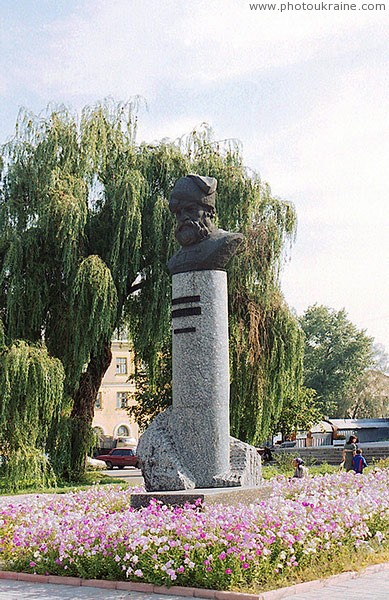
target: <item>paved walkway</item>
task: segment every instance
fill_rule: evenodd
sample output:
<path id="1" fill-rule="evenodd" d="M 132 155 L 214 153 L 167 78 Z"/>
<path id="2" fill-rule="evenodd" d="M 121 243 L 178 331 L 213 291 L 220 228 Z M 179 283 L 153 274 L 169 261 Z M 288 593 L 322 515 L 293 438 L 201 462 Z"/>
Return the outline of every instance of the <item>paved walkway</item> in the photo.
<path id="1" fill-rule="evenodd" d="M 389 600 L 389 569 L 378 572 L 361 574 L 351 579 L 341 576 L 331 579 L 325 587 L 318 588 L 315 582 L 306 585 L 303 592 L 299 586 L 272 592 L 257 596 L 258 600 L 277 600 L 281 598 L 285 600 L 345 600 L 349 599 L 356 600 Z M 181 596 L 123 591 L 85 587 L 16 581 L 0 580 L 0 600 L 180 600 Z M 229 594 L 223 593 L 215 593 L 215 600 L 227 600 Z M 244 594 L 231 594 L 231 600 L 244 600 Z M 253 600 L 253 596 L 248 596 L 248 600 Z"/>
<path id="2" fill-rule="evenodd" d="M 130 600 L 157 600 L 157 595 L 134 592 L 128 592 L 116 590 L 102 589 L 90 587 L 76 587 L 67 585 L 47 584 L 0 580 L 0 600 Z M 182 600 L 182 597 L 172 596 L 163 596 L 164 600 Z"/>
<path id="3" fill-rule="evenodd" d="M 323 588 L 305 592 L 283 596 L 283 600 L 291 599 L 296 600 L 389 600 L 389 570 L 364 575 L 344 581 L 335 582 Z"/>

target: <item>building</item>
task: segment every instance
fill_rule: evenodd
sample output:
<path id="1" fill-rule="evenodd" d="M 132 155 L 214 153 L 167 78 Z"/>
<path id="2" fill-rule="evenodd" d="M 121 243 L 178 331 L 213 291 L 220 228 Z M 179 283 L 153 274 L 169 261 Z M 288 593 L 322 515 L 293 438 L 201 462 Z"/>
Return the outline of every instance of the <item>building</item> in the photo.
<path id="1" fill-rule="evenodd" d="M 335 437 L 343 436 L 345 440 L 351 435 L 356 435 L 361 443 L 370 442 L 379 442 L 389 440 L 389 419 L 381 418 L 375 419 L 328 419 L 328 421 L 332 427 L 334 436 Z"/>
<path id="2" fill-rule="evenodd" d="M 343 446 L 346 440 L 352 435 L 356 435 L 361 443 L 384 442 L 389 440 L 389 419 L 381 418 L 375 419 L 327 419 L 323 420 L 311 427 L 310 431 L 297 436 L 296 441 L 296 447 L 312 447 L 333 445 L 338 446 Z"/>
<path id="3" fill-rule="evenodd" d="M 133 361 L 128 341 L 114 340 L 111 347 L 112 353 L 112 361 L 104 377 L 95 402 L 95 409 L 92 425 L 103 441 L 102 446 L 108 447 L 124 444 L 136 447 L 139 435 L 138 425 L 130 417 L 126 410 L 131 400 L 128 394 L 134 391 L 134 385 L 128 381 L 130 375 L 132 371 Z"/>

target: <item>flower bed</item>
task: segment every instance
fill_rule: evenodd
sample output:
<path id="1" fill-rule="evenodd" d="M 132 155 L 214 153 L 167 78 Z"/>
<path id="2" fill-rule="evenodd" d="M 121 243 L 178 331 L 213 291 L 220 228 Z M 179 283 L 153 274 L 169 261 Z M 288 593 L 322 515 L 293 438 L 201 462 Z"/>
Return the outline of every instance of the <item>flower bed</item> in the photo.
<path id="1" fill-rule="evenodd" d="M 289 480 L 281 476 L 264 484 L 271 492 L 271 499 L 249 506 L 190 506 L 170 508 L 155 503 L 137 512 L 129 507 L 130 490 L 123 490 L 115 486 L 97 487 L 88 491 L 47 498 L 42 497 L 20 504 L 16 501 L 0 508 L 0 559 L 9 569 L 46 574 L 73 575 L 81 577 L 141 581 L 162 585 L 186 585 L 216 589 L 251 589 L 307 567 L 320 556 L 333 560 L 343 549 L 353 553 L 364 547 L 372 552 L 384 545 L 389 527 L 389 469 L 384 469 L 362 476 L 344 473 L 302 480 Z"/>

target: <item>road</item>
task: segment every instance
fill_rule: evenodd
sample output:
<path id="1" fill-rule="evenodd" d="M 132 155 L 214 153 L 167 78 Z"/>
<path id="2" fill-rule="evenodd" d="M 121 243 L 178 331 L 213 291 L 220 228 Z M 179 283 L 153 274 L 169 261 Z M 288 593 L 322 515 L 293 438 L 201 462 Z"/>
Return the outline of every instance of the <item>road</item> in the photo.
<path id="1" fill-rule="evenodd" d="M 140 469 L 136 469 L 132 467 L 125 467 L 121 469 L 116 468 L 109 470 L 103 470 L 104 474 L 110 477 L 114 480 L 118 478 L 126 480 L 129 484 L 134 486 L 143 485 L 143 478 Z"/>

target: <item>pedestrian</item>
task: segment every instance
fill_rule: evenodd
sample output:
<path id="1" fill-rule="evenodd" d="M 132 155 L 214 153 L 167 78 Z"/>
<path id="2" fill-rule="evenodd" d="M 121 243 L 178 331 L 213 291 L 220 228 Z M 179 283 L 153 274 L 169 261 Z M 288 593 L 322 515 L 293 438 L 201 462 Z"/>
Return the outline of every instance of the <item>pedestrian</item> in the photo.
<path id="1" fill-rule="evenodd" d="M 269 462 L 273 459 L 271 449 L 267 446 L 264 447 L 263 456 L 262 454 L 264 462 Z"/>
<path id="2" fill-rule="evenodd" d="M 295 469 L 294 473 L 293 478 L 305 478 L 309 477 L 309 472 L 308 468 L 304 465 L 304 463 L 303 459 L 299 458 L 295 458 L 292 464 Z"/>
<path id="3" fill-rule="evenodd" d="M 348 440 L 344 446 L 343 451 L 343 455 L 344 469 L 347 471 L 353 470 L 353 457 L 355 456 L 357 448 L 357 443 L 358 439 L 355 435 L 351 435 Z"/>
<path id="4" fill-rule="evenodd" d="M 363 473 L 363 469 L 368 466 L 366 461 L 364 457 L 362 455 L 362 450 L 357 448 L 355 456 L 353 458 L 353 470 L 357 473 L 361 474 Z"/>

